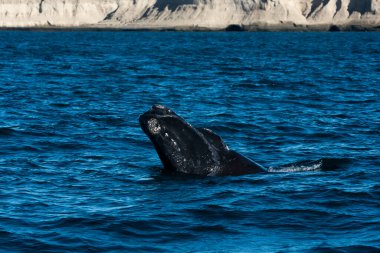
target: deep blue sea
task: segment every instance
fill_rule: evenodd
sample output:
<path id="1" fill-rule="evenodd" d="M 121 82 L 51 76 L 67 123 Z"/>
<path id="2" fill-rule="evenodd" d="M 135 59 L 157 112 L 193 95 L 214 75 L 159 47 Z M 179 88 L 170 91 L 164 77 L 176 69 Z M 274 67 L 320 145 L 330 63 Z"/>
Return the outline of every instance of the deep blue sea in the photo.
<path id="1" fill-rule="evenodd" d="M 263 33 L 185 32 L 52 32 L 0 31 L 0 252 L 352 252 L 380 252 L 380 33 Z M 227 177 L 199 178 L 161 174 L 162 165 L 150 141 L 140 128 L 137 117 L 156 103 L 167 105 L 195 126 L 209 128 L 222 137 L 229 147 L 267 167 L 308 159 L 341 158 L 350 160 L 345 167 L 331 171 L 292 173 L 274 173 Z"/>

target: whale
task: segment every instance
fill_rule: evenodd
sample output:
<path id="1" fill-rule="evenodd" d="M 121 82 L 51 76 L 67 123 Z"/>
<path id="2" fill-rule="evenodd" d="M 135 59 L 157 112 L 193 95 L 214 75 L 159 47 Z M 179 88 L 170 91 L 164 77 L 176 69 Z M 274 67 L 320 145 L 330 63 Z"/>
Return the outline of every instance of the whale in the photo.
<path id="1" fill-rule="evenodd" d="M 221 137 L 208 128 L 198 128 L 193 126 L 166 106 L 157 104 L 152 106 L 149 110 L 139 116 L 139 122 L 142 130 L 149 138 L 153 145 L 164 168 L 164 171 L 203 176 L 235 176 L 248 174 L 278 172 L 309 171 L 334 169 L 338 166 L 337 159 L 329 159 L 309 160 L 273 167 L 265 167 L 229 148 L 224 142 Z"/>

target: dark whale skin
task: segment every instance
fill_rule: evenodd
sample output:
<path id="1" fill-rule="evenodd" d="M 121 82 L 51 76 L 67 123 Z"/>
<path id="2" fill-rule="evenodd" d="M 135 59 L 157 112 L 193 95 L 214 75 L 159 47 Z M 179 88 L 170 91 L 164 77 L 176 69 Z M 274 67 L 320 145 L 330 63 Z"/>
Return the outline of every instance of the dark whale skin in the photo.
<path id="1" fill-rule="evenodd" d="M 305 160 L 293 163 L 277 166 L 265 168 L 255 162 L 228 148 L 221 138 L 210 130 L 205 128 L 195 128 L 170 109 L 162 105 L 155 105 L 150 109 L 139 117 L 140 126 L 152 142 L 159 157 L 164 167 L 164 170 L 168 172 L 176 172 L 194 175 L 205 176 L 233 176 L 258 173 L 278 173 L 299 172 L 322 171 L 336 170 L 343 167 L 351 163 L 351 159 L 341 158 L 324 158 L 316 160 Z"/>
<path id="2" fill-rule="evenodd" d="M 262 166 L 234 151 L 228 148 L 220 137 L 208 129 L 202 128 L 196 128 L 192 126 L 170 109 L 162 105 L 155 105 L 150 109 L 139 117 L 140 126 L 152 142 L 161 161 L 165 170 L 173 172 L 204 176 L 219 176 L 251 174 L 267 172 L 267 170 Z"/>

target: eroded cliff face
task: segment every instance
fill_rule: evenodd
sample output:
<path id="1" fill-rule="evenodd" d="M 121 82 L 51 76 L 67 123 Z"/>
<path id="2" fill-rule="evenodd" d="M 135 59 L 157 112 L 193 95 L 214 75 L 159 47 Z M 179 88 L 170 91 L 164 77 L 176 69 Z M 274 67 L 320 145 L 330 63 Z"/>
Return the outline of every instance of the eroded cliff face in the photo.
<path id="1" fill-rule="evenodd" d="M 117 2 L 113 0 L 0 0 L 0 26 L 5 27 L 26 27 L 55 25 L 56 26 L 75 26 L 87 24 L 95 24 L 101 21 L 111 12 L 115 10 L 118 6 Z"/>
<path id="2" fill-rule="evenodd" d="M 376 26 L 380 24 L 380 0 L 0 0 L 0 27 L 17 27 L 74 26 L 129 27 L 145 27 L 152 28 L 157 27 L 161 28 L 170 27 L 197 27 L 220 28 L 233 24 L 248 25 L 256 24 L 275 25 L 287 23 L 298 25 L 341 24 L 355 23 Z"/>

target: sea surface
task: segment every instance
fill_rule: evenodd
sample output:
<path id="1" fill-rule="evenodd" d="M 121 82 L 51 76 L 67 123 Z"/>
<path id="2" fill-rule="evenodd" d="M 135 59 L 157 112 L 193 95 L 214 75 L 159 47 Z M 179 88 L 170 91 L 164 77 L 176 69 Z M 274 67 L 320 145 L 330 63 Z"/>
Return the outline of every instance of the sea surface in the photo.
<path id="1" fill-rule="evenodd" d="M 0 31 L 0 252 L 380 252 L 380 33 L 271 33 L 179 32 L 56 32 Z M 139 127 L 138 116 L 157 103 L 168 106 L 195 126 L 210 128 L 224 139 L 229 147 L 267 167 L 308 159 L 336 158 L 349 160 L 344 167 L 330 171 L 274 173 L 226 177 L 199 178 L 161 173 L 162 166 L 152 144 Z"/>

